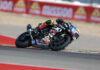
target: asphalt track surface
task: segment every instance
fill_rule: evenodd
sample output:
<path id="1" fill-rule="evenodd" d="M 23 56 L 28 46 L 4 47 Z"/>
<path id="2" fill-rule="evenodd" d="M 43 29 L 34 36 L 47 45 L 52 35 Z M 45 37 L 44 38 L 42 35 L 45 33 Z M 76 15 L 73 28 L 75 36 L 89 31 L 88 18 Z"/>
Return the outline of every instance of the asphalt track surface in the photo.
<path id="1" fill-rule="evenodd" d="M 0 62 L 6 63 L 21 64 L 29 65 L 38 66 L 54 67 L 59 68 L 65 68 L 75 70 L 99 70 L 100 68 L 100 54 L 95 54 L 95 53 L 93 54 L 83 53 L 79 54 L 81 53 L 76 53 L 65 51 L 60 51 L 56 52 L 49 50 L 32 49 L 21 49 L 17 48 L 5 47 L 0 47 Z M 98 47 L 100 46 L 99 44 L 100 40 L 99 40 L 100 38 L 98 37 L 91 36 L 81 35 L 80 41 L 79 39 L 75 44 L 73 44 L 70 46 L 68 47 L 72 47 L 75 46 L 73 47 L 79 46 L 84 47 L 88 46 L 91 47 L 95 46 Z M 0 25 L 0 34 L 9 35 L 7 36 L 15 37 L 15 38 L 21 33 L 26 30 L 25 29 L 24 27 L 20 27 L 19 25 L 19 27 L 7 25 Z"/>
<path id="2" fill-rule="evenodd" d="M 65 52 L 60 52 L 62 51 L 56 52 L 48 50 L 32 49 L 24 49 L 4 47 L 0 47 L 0 62 L 6 63 L 19 64 L 30 65 L 37 66 L 52 67 L 69 69 L 76 70 L 99 70 L 100 68 L 100 55 L 98 54 L 99 55 L 81 54 L 77 53 Z"/>

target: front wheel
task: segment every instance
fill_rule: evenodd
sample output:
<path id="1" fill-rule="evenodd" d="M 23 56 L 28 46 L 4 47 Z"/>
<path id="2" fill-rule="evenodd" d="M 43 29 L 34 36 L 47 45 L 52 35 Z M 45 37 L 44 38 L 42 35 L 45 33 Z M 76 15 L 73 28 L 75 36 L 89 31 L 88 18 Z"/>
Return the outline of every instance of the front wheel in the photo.
<path id="1" fill-rule="evenodd" d="M 56 36 L 56 38 L 52 39 L 52 40 L 49 47 L 50 47 L 50 49 L 54 51 L 58 51 L 64 49 L 67 45 L 68 47 L 68 45 L 71 41 L 72 40 L 71 37 L 72 36 L 66 35 L 64 37 L 60 36 Z"/>
<path id="2" fill-rule="evenodd" d="M 23 33 L 16 39 L 15 44 L 17 48 L 25 48 L 30 46 L 30 37 L 28 32 L 25 32 Z"/>

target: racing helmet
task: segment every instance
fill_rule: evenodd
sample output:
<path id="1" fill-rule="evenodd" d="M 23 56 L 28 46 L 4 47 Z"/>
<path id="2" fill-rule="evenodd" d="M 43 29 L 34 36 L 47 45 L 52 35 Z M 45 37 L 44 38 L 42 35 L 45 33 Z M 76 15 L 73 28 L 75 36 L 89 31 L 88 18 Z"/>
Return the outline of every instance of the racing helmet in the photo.
<path id="1" fill-rule="evenodd" d="M 48 20 L 45 22 L 47 26 L 52 25 L 54 25 L 54 21 L 50 20 Z"/>
<path id="2" fill-rule="evenodd" d="M 60 18 L 59 18 L 55 20 L 57 21 L 56 22 L 59 24 L 64 23 L 64 20 Z"/>

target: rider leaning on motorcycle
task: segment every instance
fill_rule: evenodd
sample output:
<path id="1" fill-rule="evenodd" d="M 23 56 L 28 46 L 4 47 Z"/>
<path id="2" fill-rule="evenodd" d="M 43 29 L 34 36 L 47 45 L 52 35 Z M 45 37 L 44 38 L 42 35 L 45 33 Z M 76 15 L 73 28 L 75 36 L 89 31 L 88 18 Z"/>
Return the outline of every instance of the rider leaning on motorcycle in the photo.
<path id="1" fill-rule="evenodd" d="M 39 24 L 39 27 L 38 25 L 37 29 L 39 33 L 37 36 L 37 37 L 41 39 L 45 37 L 45 34 L 41 31 L 44 29 L 46 29 L 48 33 L 52 28 L 52 27 L 57 26 L 59 26 L 64 29 L 65 28 L 65 24 L 68 28 L 69 30 L 70 25 L 71 24 L 67 23 L 62 19 L 56 19 L 56 23 L 58 24 L 53 23 L 55 22 L 51 20 L 48 20 L 43 23 Z"/>
<path id="2" fill-rule="evenodd" d="M 69 29 L 70 25 L 71 24 L 66 22 L 62 19 L 58 18 L 57 20 L 56 18 L 56 22 L 57 24 L 54 23 L 54 21 L 50 20 L 45 21 L 45 22 L 40 25 L 39 26 L 39 31 L 42 39 L 44 37 L 44 33 L 41 33 L 41 30 L 45 28 L 48 28 L 47 32 L 48 31 L 49 32 L 50 31 L 52 27 L 57 26 L 62 27 L 60 28 L 65 29 L 67 25 L 68 29 Z M 79 36 L 78 34 L 77 37 Z M 65 27 L 65 25 L 66 25 L 66 26 Z"/>
<path id="3" fill-rule="evenodd" d="M 62 19 L 56 19 L 57 24 L 53 23 L 55 22 L 51 20 L 48 20 L 38 26 L 40 34 L 43 36 L 43 33 L 41 33 L 41 30 L 45 28 L 48 28 L 48 33 L 52 27 L 55 26 L 59 25 L 59 24 L 63 26 L 64 28 L 65 21 Z M 67 22 L 66 24 L 68 25 Z"/>
<path id="4" fill-rule="evenodd" d="M 38 26 L 38 31 L 40 32 L 41 38 L 45 36 L 44 35 L 41 31 L 42 29 L 47 28 L 49 29 L 47 31 L 49 32 L 52 27 L 55 26 L 61 25 L 63 28 L 65 23 L 66 24 L 67 24 L 68 27 L 68 23 L 67 23 L 62 19 L 58 19 L 60 18 L 56 19 L 56 23 L 58 24 L 53 23 L 55 22 L 51 20 L 48 20 Z"/>

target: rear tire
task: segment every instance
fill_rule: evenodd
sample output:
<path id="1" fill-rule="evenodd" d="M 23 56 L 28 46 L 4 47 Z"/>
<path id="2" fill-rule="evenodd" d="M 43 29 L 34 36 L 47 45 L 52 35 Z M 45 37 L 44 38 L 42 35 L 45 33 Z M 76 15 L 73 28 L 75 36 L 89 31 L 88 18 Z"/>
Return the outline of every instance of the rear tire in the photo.
<path id="1" fill-rule="evenodd" d="M 64 37 L 63 38 L 63 39 L 59 41 L 58 43 L 54 40 L 51 41 L 50 46 L 49 46 L 52 51 L 59 51 L 63 49 L 68 46 L 72 39 L 71 40 L 71 36 L 67 35 Z M 59 42 L 63 42 L 61 44 Z"/>
<path id="2" fill-rule="evenodd" d="M 25 32 L 23 33 L 16 39 L 15 44 L 17 48 L 25 48 L 30 46 L 30 37 L 28 32 Z"/>

